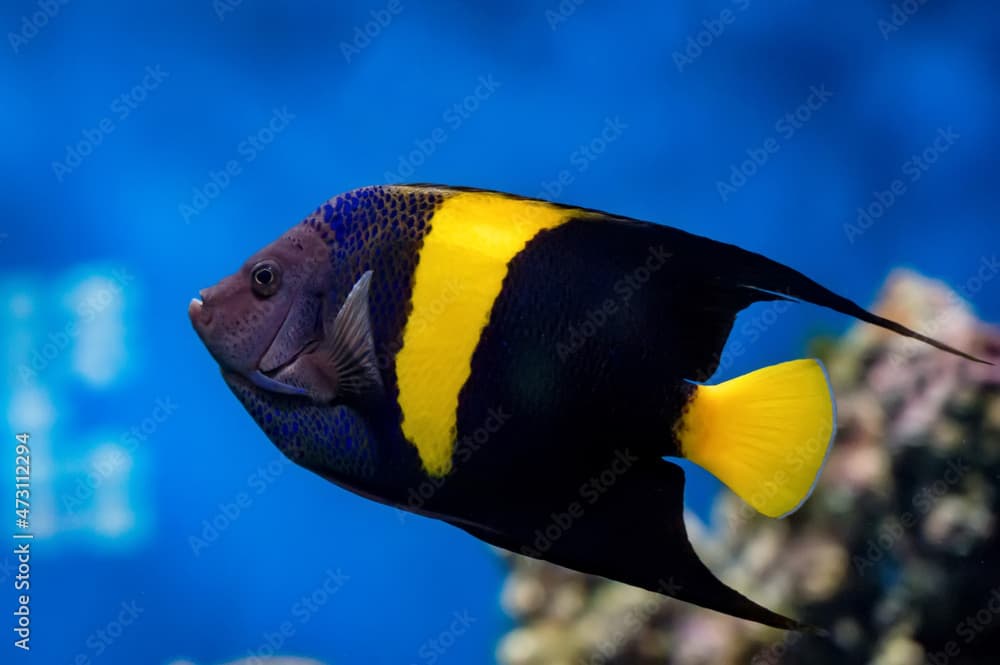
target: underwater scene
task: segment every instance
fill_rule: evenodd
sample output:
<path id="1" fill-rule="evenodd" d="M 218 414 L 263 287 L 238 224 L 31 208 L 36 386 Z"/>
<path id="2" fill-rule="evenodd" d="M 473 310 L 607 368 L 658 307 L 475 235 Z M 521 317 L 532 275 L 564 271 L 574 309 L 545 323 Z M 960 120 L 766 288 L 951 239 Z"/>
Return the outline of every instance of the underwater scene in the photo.
<path id="1" fill-rule="evenodd" d="M 5 133 L 0 212 L 3 459 L 0 465 L 0 663 L 60 665 L 711 665 L 993 665 L 1000 654 L 1000 126 L 1000 5 L 916 0 L 802 3 L 739 0 L 615 3 L 604 0 L 286 2 L 214 0 L 145 3 L 11 0 L 0 5 L 0 116 Z"/>

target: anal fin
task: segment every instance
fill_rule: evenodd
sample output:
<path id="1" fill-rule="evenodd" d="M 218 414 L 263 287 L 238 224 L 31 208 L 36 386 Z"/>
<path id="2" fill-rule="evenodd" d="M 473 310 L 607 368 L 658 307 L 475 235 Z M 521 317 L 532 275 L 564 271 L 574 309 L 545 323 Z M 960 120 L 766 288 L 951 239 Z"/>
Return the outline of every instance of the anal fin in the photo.
<path id="1" fill-rule="evenodd" d="M 682 470 L 672 463 L 656 459 L 654 463 L 639 463 L 626 471 L 610 488 L 591 503 L 580 501 L 580 517 L 560 527 L 559 537 L 547 539 L 545 551 L 535 549 L 536 543 L 525 542 L 520 551 L 565 567 L 643 588 L 736 617 L 783 629 L 820 632 L 815 628 L 765 608 L 720 581 L 702 562 L 689 541 L 683 519 L 683 499 L 684 477 Z M 491 542 L 507 547 L 518 538 L 507 539 L 506 533 L 501 539 L 494 538 Z M 533 535 L 540 526 L 544 530 L 547 524 L 537 524 L 528 529 Z M 520 540 L 529 541 L 533 536 L 524 535 Z"/>

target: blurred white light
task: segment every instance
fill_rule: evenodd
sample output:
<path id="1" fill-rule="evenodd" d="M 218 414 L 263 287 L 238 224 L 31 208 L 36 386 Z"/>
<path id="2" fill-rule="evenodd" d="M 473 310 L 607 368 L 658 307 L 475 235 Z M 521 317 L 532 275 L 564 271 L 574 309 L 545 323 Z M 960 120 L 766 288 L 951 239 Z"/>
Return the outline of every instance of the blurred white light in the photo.
<path id="1" fill-rule="evenodd" d="M 126 352 L 124 340 L 125 330 L 123 313 L 124 307 L 124 292 L 120 283 L 106 277 L 96 275 L 83 280 L 69 295 L 69 301 L 76 315 L 77 336 L 73 352 L 73 370 L 84 380 L 94 387 L 106 387 L 116 379 L 126 363 Z"/>
<path id="2" fill-rule="evenodd" d="M 27 276 L 0 282 L 0 324 L 0 335 L 7 368 L 7 390 L 1 396 L 10 431 L 31 433 L 33 473 L 31 531 L 39 539 L 75 532 L 89 533 L 101 542 L 119 546 L 135 540 L 131 537 L 146 520 L 144 512 L 133 505 L 135 488 L 144 487 L 135 477 L 138 458 L 112 436 L 89 434 L 76 420 L 66 390 L 67 373 L 82 383 L 87 392 L 105 388 L 119 379 L 127 365 L 127 291 L 134 277 L 125 270 L 84 266 L 75 268 L 50 289 L 35 288 Z M 121 430 L 118 414 L 109 410 L 107 427 Z"/>
<path id="3" fill-rule="evenodd" d="M 53 407 L 47 392 L 40 388 L 32 386 L 18 389 L 13 393 L 9 403 L 7 417 L 10 428 L 19 432 L 26 431 L 34 435 L 51 427 L 55 416 Z"/>
<path id="4" fill-rule="evenodd" d="M 88 462 L 88 469 L 94 480 L 95 488 L 95 510 L 93 529 L 100 534 L 115 537 L 135 527 L 135 515 L 129 506 L 128 489 L 130 474 L 133 464 L 131 456 L 125 448 L 115 443 L 102 443 L 92 450 Z"/>
<path id="5" fill-rule="evenodd" d="M 128 508 L 126 503 L 120 499 L 115 501 L 103 501 L 99 504 L 95 518 L 95 531 L 102 535 L 117 536 L 131 529 L 135 522 L 135 516 Z"/>
<path id="6" fill-rule="evenodd" d="M 111 480 L 119 476 L 128 474 L 132 467 L 133 462 L 130 453 L 123 447 L 114 443 L 104 443 L 91 452 L 90 469 L 97 477 L 103 481 Z"/>
<path id="7" fill-rule="evenodd" d="M 32 497 L 39 496 L 37 500 L 32 501 L 31 520 L 31 529 L 36 538 L 48 538 L 55 534 L 58 528 L 57 518 L 51 498 L 51 484 L 47 481 L 41 481 L 36 478 L 35 485 L 41 486 L 39 490 L 32 490 Z"/>

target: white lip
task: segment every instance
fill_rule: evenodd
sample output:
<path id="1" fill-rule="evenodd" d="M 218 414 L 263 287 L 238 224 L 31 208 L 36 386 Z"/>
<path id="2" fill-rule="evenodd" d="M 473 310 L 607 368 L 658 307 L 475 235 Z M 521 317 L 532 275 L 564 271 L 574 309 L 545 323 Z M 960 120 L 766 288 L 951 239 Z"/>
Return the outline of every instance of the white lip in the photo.
<path id="1" fill-rule="evenodd" d="M 212 310 L 211 309 L 205 310 L 203 307 L 203 301 L 199 298 L 192 298 L 188 307 L 188 315 L 191 322 L 197 331 L 201 331 L 210 323 Z"/>

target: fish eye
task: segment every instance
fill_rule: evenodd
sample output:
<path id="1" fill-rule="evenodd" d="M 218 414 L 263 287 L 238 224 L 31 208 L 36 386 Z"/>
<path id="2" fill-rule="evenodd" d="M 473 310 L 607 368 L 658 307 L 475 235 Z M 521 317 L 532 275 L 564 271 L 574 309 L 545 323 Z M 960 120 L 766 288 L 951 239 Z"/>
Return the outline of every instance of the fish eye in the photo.
<path id="1" fill-rule="evenodd" d="M 263 297 L 267 297 L 274 294 L 280 285 L 280 268 L 274 261 L 266 260 L 258 263 L 251 269 L 251 288 L 256 295 Z"/>

